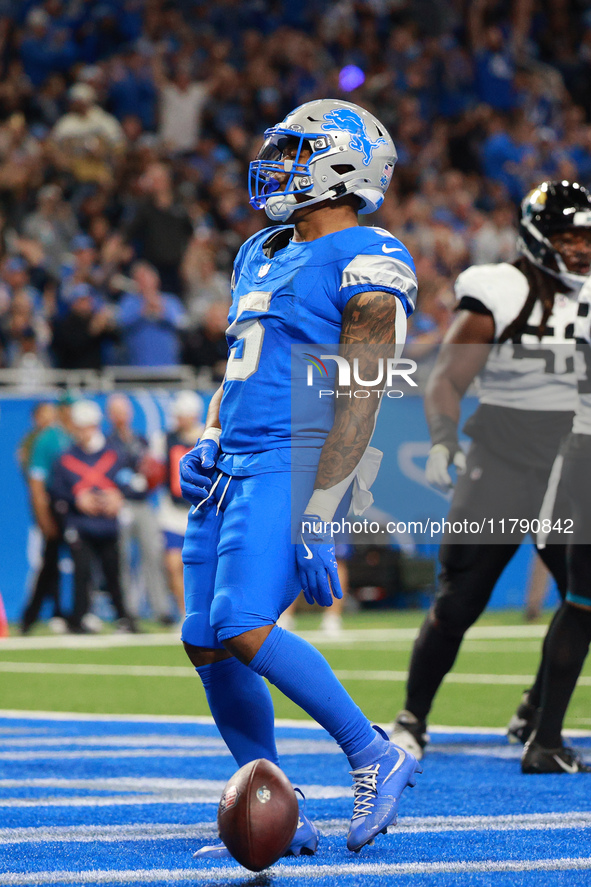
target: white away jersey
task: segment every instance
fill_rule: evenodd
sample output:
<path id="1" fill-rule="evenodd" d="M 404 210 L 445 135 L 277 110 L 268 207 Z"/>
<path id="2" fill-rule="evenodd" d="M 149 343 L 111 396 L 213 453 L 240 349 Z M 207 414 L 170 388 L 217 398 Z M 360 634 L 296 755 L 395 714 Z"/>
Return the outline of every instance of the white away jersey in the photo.
<path id="1" fill-rule="evenodd" d="M 591 279 L 590 277 L 580 290 L 577 317 L 575 323 L 575 334 L 577 346 L 575 360 L 575 364 L 578 388 L 578 400 L 573 425 L 573 433 L 591 435 Z"/>
<path id="2" fill-rule="evenodd" d="M 576 294 L 556 293 L 552 312 L 547 323 L 546 334 L 539 340 L 537 332 L 544 310 L 537 300 L 522 331 L 511 340 L 493 347 L 478 381 L 480 403 L 528 411 L 573 411 L 576 403 L 576 383 L 574 371 L 574 326 L 577 310 Z M 513 265 L 503 263 L 494 265 L 471 266 L 458 277 L 455 289 L 460 308 L 491 315 L 494 322 L 496 343 L 506 328 L 519 314 L 529 294 L 529 284 L 525 275 Z"/>

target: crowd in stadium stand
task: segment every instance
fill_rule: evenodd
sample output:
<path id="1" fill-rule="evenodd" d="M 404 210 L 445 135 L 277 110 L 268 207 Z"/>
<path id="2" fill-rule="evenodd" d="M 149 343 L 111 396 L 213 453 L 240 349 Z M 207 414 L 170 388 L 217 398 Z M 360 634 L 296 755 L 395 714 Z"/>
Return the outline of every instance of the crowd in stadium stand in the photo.
<path id="1" fill-rule="evenodd" d="M 417 342 L 439 342 L 453 309 L 453 280 L 466 265 L 514 259 L 516 206 L 526 190 L 545 178 L 569 178 L 591 185 L 591 10 L 583 0 L 505 0 L 303 0 L 297 4 L 279 0 L 102 0 L 90 3 L 79 0 L 0 0 L 0 366 L 98 368 L 108 364 L 193 365 L 219 380 L 224 368 L 224 331 L 233 258 L 242 241 L 267 223 L 264 215 L 248 206 L 247 166 L 260 147 L 262 132 L 295 106 L 322 95 L 344 98 L 368 107 L 389 127 L 400 155 L 393 183 L 382 210 L 370 219 L 401 238 L 415 257 L 421 297 L 410 334 Z"/>

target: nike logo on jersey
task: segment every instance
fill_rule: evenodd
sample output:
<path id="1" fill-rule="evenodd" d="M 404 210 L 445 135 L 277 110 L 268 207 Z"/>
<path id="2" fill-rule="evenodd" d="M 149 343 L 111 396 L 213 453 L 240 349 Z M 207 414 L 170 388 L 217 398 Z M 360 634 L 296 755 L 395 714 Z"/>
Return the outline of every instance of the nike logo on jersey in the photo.
<path id="1" fill-rule="evenodd" d="M 579 772 L 578 764 L 576 762 L 572 764 L 568 764 L 561 759 L 559 755 L 553 755 L 554 759 L 564 771 L 570 774 L 574 774 Z"/>
<path id="2" fill-rule="evenodd" d="M 311 559 L 313 558 L 313 554 L 303 539 L 302 538 L 302 543 L 307 553 L 304 557 L 306 559 Z"/>
<path id="3" fill-rule="evenodd" d="M 402 248 L 388 248 L 387 246 L 383 245 L 382 250 L 385 253 L 392 253 L 398 251 L 402 251 Z"/>
<path id="4" fill-rule="evenodd" d="M 271 263 L 267 263 L 260 268 L 258 272 L 258 276 L 261 278 L 265 276 L 269 271 L 271 267 Z"/>

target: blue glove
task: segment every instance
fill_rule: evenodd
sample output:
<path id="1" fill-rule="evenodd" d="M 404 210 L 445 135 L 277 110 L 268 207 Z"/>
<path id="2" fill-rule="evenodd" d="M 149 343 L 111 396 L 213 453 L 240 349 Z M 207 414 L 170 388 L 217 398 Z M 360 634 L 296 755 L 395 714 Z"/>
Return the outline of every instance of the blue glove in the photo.
<path id="1" fill-rule="evenodd" d="M 310 604 L 316 603 L 326 607 L 331 606 L 334 598 L 342 598 L 343 594 L 340 585 L 335 554 L 334 541 L 330 532 L 322 532 L 327 526 L 315 515 L 309 515 L 305 514 L 302 522 L 307 527 L 302 526 L 301 541 L 296 544 L 296 561 L 302 588 L 306 601 Z"/>
<path id="2" fill-rule="evenodd" d="M 181 492 L 184 499 L 197 507 L 208 495 L 212 485 L 212 476 L 219 452 L 219 446 L 217 442 L 210 439 L 199 441 L 194 448 L 180 459 L 179 467 Z"/>

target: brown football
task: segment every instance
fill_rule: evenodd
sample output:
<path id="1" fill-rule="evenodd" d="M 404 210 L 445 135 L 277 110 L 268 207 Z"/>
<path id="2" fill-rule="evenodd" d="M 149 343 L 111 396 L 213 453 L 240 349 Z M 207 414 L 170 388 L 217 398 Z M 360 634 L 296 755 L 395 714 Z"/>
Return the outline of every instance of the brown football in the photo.
<path id="1" fill-rule="evenodd" d="M 290 844 L 296 832 L 299 814 L 297 797 L 291 784 L 286 776 L 276 765 L 265 759 L 259 759 L 249 763 L 238 770 L 227 783 L 219 804 L 217 819 L 220 838 L 237 861 L 247 869 L 258 872 L 275 863 L 284 853 Z"/>

